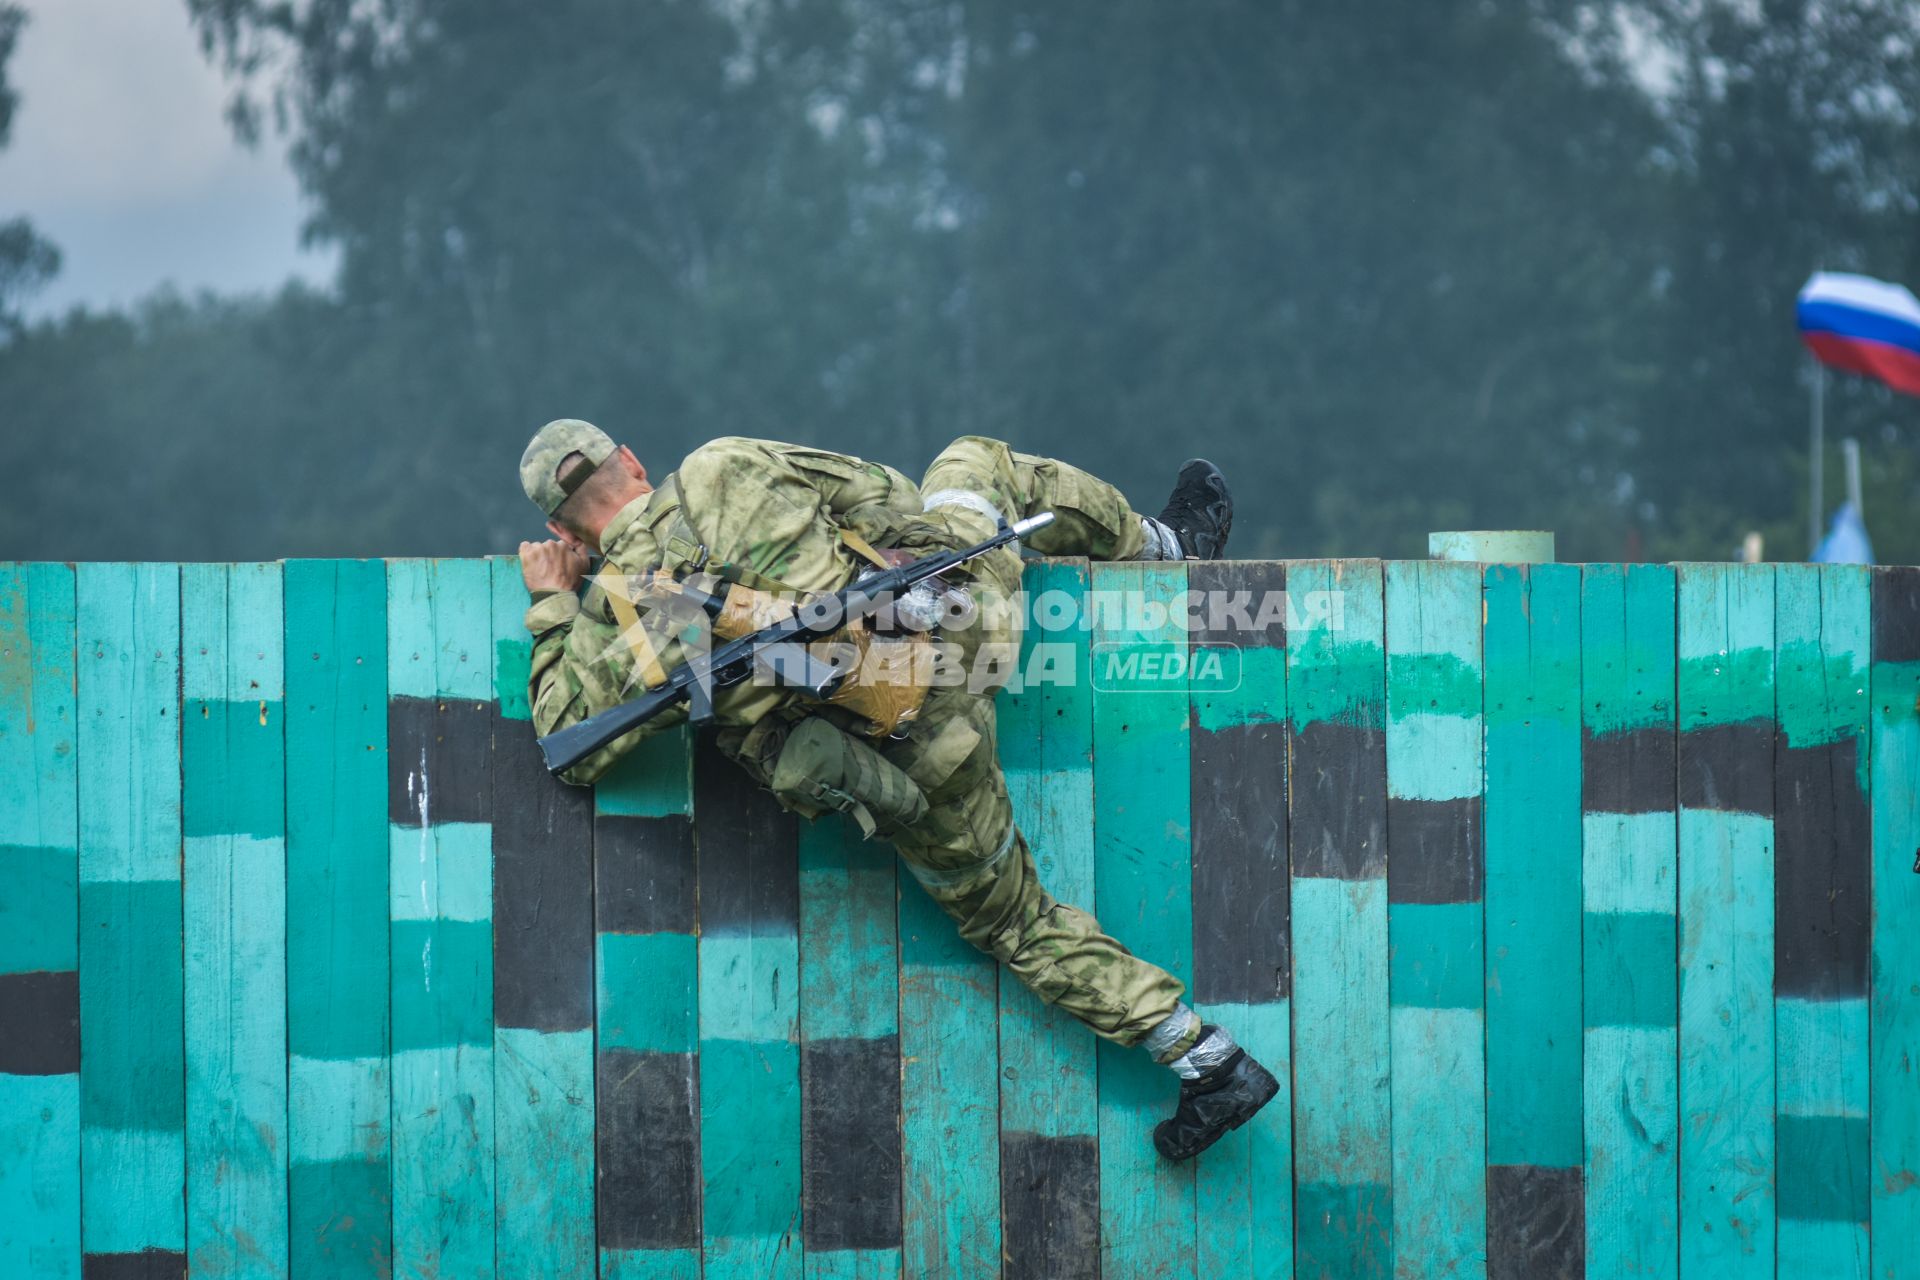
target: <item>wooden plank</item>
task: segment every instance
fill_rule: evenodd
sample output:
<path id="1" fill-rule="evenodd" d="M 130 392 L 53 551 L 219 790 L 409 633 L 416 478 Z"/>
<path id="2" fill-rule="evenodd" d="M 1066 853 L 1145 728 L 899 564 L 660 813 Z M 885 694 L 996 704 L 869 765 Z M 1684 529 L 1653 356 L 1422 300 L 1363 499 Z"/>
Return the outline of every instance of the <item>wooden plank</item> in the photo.
<path id="1" fill-rule="evenodd" d="M 1580 946 L 1581 891 L 1580 572 L 1576 566 L 1491 566 L 1485 569 L 1486 886 L 1488 1163 L 1488 1267 L 1490 1276 L 1558 1277 L 1582 1274 L 1584 1252 Z"/>
<path id="2" fill-rule="evenodd" d="M 185 1158 L 181 868 L 179 570 L 174 564 L 87 564 L 77 570 L 77 661 L 79 808 L 81 1070 L 83 1270 L 183 1270 L 185 1263 Z"/>
<path id="3" fill-rule="evenodd" d="M 1873 895 L 1870 1029 L 1871 1274 L 1878 1280 L 1913 1280 L 1920 1275 L 1920 1252 L 1910 1245 L 1920 1237 L 1920 981 L 1920 934 L 1912 926 L 1920 917 L 1920 876 L 1912 871 L 1920 853 L 1920 757 L 1920 567 L 1875 569 L 1871 586 L 1871 830 Z"/>
<path id="4" fill-rule="evenodd" d="M 700 874 L 699 998 L 699 1082 L 704 1274 L 709 1280 L 778 1280 L 801 1276 L 800 1216 L 802 1151 L 795 819 L 705 740 L 696 747 L 694 772 L 696 832 Z"/>
<path id="5" fill-rule="evenodd" d="M 522 622 L 529 602 L 516 558 L 490 559 L 496 719 L 493 725 L 493 838 L 496 1265 L 507 1276 L 554 1273 L 587 1276 L 596 1269 L 594 1190 L 594 916 L 592 791 L 563 784 L 546 773 L 535 739 L 525 689 L 532 642 Z"/>
<path id="6" fill-rule="evenodd" d="M 1393 1254 L 1398 1276 L 1484 1276 L 1486 1269 L 1486 1132 L 1482 809 L 1483 773 L 1481 570 L 1470 563 L 1435 562 L 1388 563 L 1385 569 L 1387 831 L 1391 1009 Z"/>
<path id="7" fill-rule="evenodd" d="M 1290 717 L 1295 1149 L 1297 1273 L 1304 1277 L 1382 1277 L 1394 1274 L 1386 819 L 1387 809 L 1383 571 L 1378 561 L 1302 561 L 1288 567 L 1289 608 L 1297 617 L 1289 630 L 1287 688 Z"/>
<path id="8" fill-rule="evenodd" d="M 1676 962 L 1677 842 L 1675 803 L 1675 577 L 1667 566 L 1587 565 L 1582 586 L 1583 871 L 1586 1266 L 1594 1276 L 1678 1277 L 1678 1139 Z"/>
<path id="9" fill-rule="evenodd" d="M 646 740 L 603 777 L 595 791 L 596 1071 L 597 1218 L 601 1276 L 607 1280 L 673 1280 L 698 1276 L 700 1267 L 700 1172 L 695 1050 L 697 1043 L 696 873 L 688 738 L 684 730 L 673 730 Z"/>
<path id="10" fill-rule="evenodd" d="M 961 939 L 953 922 L 911 878 L 900 881 L 901 996 L 903 1252 L 906 1275 L 991 1275 L 1001 1255 L 1002 1236 L 999 1212 L 996 962 Z"/>
<path id="11" fill-rule="evenodd" d="M 1683 1278 L 1766 1277 L 1775 1273 L 1774 1169 L 1773 861 L 1774 566 L 1681 565 L 1678 571 L 1677 699 L 1679 796 L 1680 1268 Z"/>
<path id="12" fill-rule="evenodd" d="M 32 1280 L 79 1277 L 81 1266 L 77 807 L 74 572 L 67 564 L 0 564 L 0 776 L 10 780 L 0 795 L 0 1273 Z"/>
<path id="13" fill-rule="evenodd" d="M 1184 637 L 1169 613 L 1187 586 L 1185 565 L 1176 564 L 1095 564 L 1090 578 L 1095 604 L 1092 656 L 1094 698 L 1095 898 L 1102 928 L 1134 952 L 1178 975 L 1192 972 L 1188 709 Z M 1099 1160 L 1102 1275 L 1194 1276 L 1194 1162 L 1174 1164 L 1158 1158 L 1151 1145 L 1151 1129 L 1170 1112 L 1178 1080 L 1141 1050 L 1102 1040 L 1097 1049 L 1099 1080 Z M 1176 657 L 1182 660 L 1176 676 L 1164 676 Z"/>
<path id="14" fill-rule="evenodd" d="M 390 1083 L 387 792 L 387 591 L 385 567 L 381 561 L 295 561 L 285 564 L 287 894 L 293 909 L 287 919 L 290 1270 L 297 1280 L 368 1280 L 389 1275 L 392 1266 L 391 1087 Z"/>
<path id="15" fill-rule="evenodd" d="M 1094 1280 L 1100 1259 L 1095 1038 L 1072 1016 L 1041 1003 L 1004 967 L 999 974 L 1001 1204 L 1004 1274 L 1010 1280 Z M 1088 682 L 1089 635 L 1084 626 L 1088 570 L 1081 560 L 1038 561 L 1028 567 L 1024 583 L 1031 603 L 1020 669 L 1034 678 L 1026 687 L 999 699 L 1000 753 L 1016 821 L 1029 843 L 1042 884 L 1059 900 L 1093 910 L 1092 690 Z"/>
<path id="16" fill-rule="evenodd" d="M 279 564 L 193 564 L 181 568 L 184 895 L 188 1264 L 196 1277 L 284 1278 L 289 1268 L 288 1181 L 284 687 L 282 579 Z"/>
<path id="17" fill-rule="evenodd" d="M 803 825 L 799 832 L 800 1023 L 802 1078 L 802 1164 L 804 1271 L 809 1280 L 900 1275 L 902 1239 L 896 853 L 885 841 L 864 842 L 856 826 L 836 816 Z"/>
<path id="18" fill-rule="evenodd" d="M 396 1276 L 490 1278 L 494 1273 L 494 1095 L 490 732 L 494 691 L 490 577 L 482 561 L 396 560 L 388 564 L 389 903 L 391 956 L 393 1129 L 393 1256 Z"/>
<path id="19" fill-rule="evenodd" d="M 1775 1007 L 1778 1266 L 1781 1272 L 1863 1278 L 1868 1275 L 1868 965 L 1871 917 L 1867 739 L 1870 620 L 1869 575 L 1861 566 L 1780 565 L 1776 571 L 1775 902 Z"/>
<path id="20" fill-rule="evenodd" d="M 1196 1269 L 1202 1276 L 1291 1277 L 1293 1253 L 1291 1082 L 1291 902 L 1287 835 L 1285 570 L 1282 565 L 1200 562 L 1188 566 L 1190 608 L 1190 774 L 1193 1000 L 1201 1019 L 1222 1025 L 1281 1082 L 1281 1091 L 1250 1123 L 1220 1139 L 1195 1165 Z"/>

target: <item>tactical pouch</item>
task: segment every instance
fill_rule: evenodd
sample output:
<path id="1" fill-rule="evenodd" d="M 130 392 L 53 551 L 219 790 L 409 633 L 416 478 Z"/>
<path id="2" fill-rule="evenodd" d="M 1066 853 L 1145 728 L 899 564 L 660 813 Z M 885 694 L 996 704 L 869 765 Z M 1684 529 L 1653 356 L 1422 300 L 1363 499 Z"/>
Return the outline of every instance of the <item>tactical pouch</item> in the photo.
<path id="1" fill-rule="evenodd" d="M 828 701 L 867 720 L 866 735 L 877 738 L 894 733 L 902 725 L 916 718 L 929 693 L 935 654 L 928 636 L 919 632 L 890 637 L 877 635 L 863 623 L 841 629 L 819 647 L 822 660 L 848 664 L 851 673 Z"/>
<path id="2" fill-rule="evenodd" d="M 866 836 L 893 834 L 919 821 L 928 812 L 928 799 L 917 784 L 868 745 L 820 718 L 806 717 L 792 729 L 779 753 L 768 785 L 787 806 L 810 817 L 829 810 L 852 814 Z"/>

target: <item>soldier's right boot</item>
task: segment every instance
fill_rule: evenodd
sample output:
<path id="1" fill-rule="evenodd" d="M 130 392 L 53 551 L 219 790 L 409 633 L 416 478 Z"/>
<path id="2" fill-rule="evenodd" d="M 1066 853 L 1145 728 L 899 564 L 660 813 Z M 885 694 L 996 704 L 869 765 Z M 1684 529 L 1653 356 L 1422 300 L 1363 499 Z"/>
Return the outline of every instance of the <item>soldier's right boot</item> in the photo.
<path id="1" fill-rule="evenodd" d="M 1215 465 L 1204 459 L 1190 459 L 1182 466 L 1167 504 L 1157 519 L 1147 522 L 1173 534 L 1179 542 L 1180 558 L 1192 560 L 1216 560 L 1223 557 L 1232 523 L 1233 513 L 1232 499 L 1223 475 Z"/>
<path id="2" fill-rule="evenodd" d="M 1238 1128 L 1276 1096 L 1279 1084 L 1273 1075 L 1235 1043 L 1222 1027 L 1203 1025 L 1199 1039 L 1175 1066 L 1182 1076 L 1176 1114 L 1154 1127 L 1153 1143 L 1162 1156 L 1175 1162 L 1195 1157 L 1233 1129 Z M 1188 1062 L 1205 1062 L 1204 1068 L 1190 1074 L 1181 1067 Z"/>

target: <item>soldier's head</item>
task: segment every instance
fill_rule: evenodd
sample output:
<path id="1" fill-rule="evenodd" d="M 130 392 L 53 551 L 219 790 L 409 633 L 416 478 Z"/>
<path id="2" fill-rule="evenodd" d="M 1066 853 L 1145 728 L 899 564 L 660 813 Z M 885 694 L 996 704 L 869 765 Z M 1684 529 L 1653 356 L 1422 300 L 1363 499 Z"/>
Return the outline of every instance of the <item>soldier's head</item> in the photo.
<path id="1" fill-rule="evenodd" d="M 560 419 L 545 424 L 533 437 L 522 456 L 520 474 L 525 493 L 548 518 L 547 527 L 563 541 L 597 550 L 602 530 L 628 503 L 651 492 L 645 469 L 628 447 L 618 445 L 599 428 L 578 419 Z"/>

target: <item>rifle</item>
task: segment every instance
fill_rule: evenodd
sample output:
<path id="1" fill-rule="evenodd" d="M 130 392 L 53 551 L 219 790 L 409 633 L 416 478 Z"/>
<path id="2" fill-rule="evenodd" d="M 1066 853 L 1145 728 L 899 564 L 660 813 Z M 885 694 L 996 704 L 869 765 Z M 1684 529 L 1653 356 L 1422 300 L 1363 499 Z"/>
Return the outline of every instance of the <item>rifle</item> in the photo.
<path id="1" fill-rule="evenodd" d="M 1053 512 L 1043 512 L 1000 528 L 991 537 L 970 547 L 939 552 L 893 567 L 868 572 L 841 590 L 808 598 L 793 614 L 755 632 L 732 639 L 673 669 L 663 683 L 628 701 L 537 740 L 550 773 L 558 774 L 682 701 L 689 703 L 689 721 L 697 726 L 713 719 L 712 688 L 729 686 L 759 671 L 778 685 L 824 700 L 837 691 L 849 673 L 815 658 L 804 646 L 872 613 L 916 585 L 1040 529 L 1053 521 Z M 723 594 L 682 591 L 710 617 L 716 617 L 726 601 Z"/>

